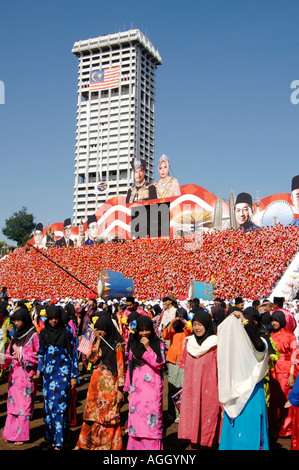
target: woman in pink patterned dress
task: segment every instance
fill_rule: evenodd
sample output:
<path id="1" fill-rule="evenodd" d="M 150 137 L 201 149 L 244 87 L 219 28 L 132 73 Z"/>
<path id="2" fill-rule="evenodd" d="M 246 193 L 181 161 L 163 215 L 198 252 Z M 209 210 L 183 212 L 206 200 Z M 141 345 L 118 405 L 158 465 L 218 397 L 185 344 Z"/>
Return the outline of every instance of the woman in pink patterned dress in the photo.
<path id="1" fill-rule="evenodd" d="M 36 371 L 38 362 L 39 338 L 28 311 L 26 307 L 21 307 L 13 313 L 13 320 L 16 327 L 16 331 L 13 336 L 6 352 L 7 356 L 2 368 L 6 368 L 11 367 L 9 374 L 8 383 L 7 416 L 3 432 L 3 438 L 8 441 L 12 441 L 19 446 L 30 439 L 30 421 L 33 411 L 36 392 L 36 384 L 31 380 Z"/>
<path id="2" fill-rule="evenodd" d="M 152 319 L 147 316 L 140 316 L 137 320 L 136 330 L 130 341 L 129 362 L 124 390 L 129 391 L 128 443 L 127 450 L 162 450 L 163 422 L 162 418 L 163 408 L 163 369 L 165 361 L 163 342 L 155 335 Z"/>

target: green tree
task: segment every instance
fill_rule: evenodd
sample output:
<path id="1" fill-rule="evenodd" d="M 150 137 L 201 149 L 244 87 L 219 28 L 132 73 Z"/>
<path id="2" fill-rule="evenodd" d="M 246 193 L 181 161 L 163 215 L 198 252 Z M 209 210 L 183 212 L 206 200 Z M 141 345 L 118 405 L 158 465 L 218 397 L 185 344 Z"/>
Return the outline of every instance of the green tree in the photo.
<path id="1" fill-rule="evenodd" d="M 26 207 L 22 207 L 22 209 L 18 211 L 13 213 L 11 217 L 5 220 L 5 225 L 2 232 L 7 238 L 16 242 L 18 246 L 24 246 L 31 237 L 32 236 L 32 232 L 35 226 L 33 214 L 29 214 Z"/>

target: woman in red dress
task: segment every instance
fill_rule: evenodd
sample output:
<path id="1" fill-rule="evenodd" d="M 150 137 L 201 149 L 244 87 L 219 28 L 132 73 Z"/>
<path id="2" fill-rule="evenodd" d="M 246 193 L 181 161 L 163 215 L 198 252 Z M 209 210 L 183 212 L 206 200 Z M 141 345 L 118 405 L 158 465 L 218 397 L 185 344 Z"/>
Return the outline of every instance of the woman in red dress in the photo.
<path id="1" fill-rule="evenodd" d="M 285 437 L 291 435 L 291 425 L 292 419 L 291 414 L 288 409 L 284 406 L 288 398 L 289 393 L 294 384 L 296 378 L 298 374 L 298 354 L 299 350 L 297 341 L 295 335 L 285 329 L 286 323 L 285 314 L 278 310 L 273 312 L 271 319 L 271 323 L 273 330 L 271 336 L 280 354 L 280 356 L 274 368 L 270 372 L 270 395 L 268 416 L 269 428 L 270 433 L 276 437 Z"/>
<path id="2" fill-rule="evenodd" d="M 186 338 L 180 365 L 184 370 L 184 381 L 183 381 L 178 438 L 180 439 L 189 440 L 193 449 L 202 449 L 206 448 L 217 449 L 220 435 L 221 413 L 221 407 L 218 396 L 217 359 L 217 338 L 213 331 L 212 318 L 210 314 L 204 310 L 199 310 L 194 315 L 192 320 L 193 334 Z"/>

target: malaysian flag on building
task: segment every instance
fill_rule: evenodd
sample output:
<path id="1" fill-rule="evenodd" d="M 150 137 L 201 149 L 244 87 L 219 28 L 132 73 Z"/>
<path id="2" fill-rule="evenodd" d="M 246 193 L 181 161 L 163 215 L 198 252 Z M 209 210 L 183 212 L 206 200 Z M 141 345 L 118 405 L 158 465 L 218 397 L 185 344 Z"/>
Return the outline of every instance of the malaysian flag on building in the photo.
<path id="1" fill-rule="evenodd" d="M 93 91 L 96 90 L 112 88 L 119 86 L 119 67 L 117 67 L 101 69 L 102 70 L 92 70 L 90 73 L 89 90 Z"/>
<path id="2" fill-rule="evenodd" d="M 78 348 L 79 351 L 86 355 L 90 353 L 92 348 L 93 343 L 95 338 L 95 334 L 94 331 L 91 326 L 88 326 L 80 340 Z"/>

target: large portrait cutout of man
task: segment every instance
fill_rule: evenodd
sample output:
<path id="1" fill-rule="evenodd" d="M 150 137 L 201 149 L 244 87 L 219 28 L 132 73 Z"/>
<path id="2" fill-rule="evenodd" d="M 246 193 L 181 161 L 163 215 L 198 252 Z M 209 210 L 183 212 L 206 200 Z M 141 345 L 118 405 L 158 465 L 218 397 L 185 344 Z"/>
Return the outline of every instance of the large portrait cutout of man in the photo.
<path id="1" fill-rule="evenodd" d="M 294 208 L 294 212 L 295 214 L 299 214 L 299 175 L 297 175 L 292 178 L 291 191 L 291 197 Z M 299 227 L 299 218 L 298 218 L 292 223 L 295 225 Z"/>
<path id="2" fill-rule="evenodd" d="M 85 246 L 92 245 L 96 241 L 98 233 L 98 228 L 97 219 L 96 215 L 92 215 L 88 217 L 87 224 L 87 238 L 85 242 L 84 243 Z"/>
<path id="3" fill-rule="evenodd" d="M 38 248 L 40 249 L 45 248 L 45 242 L 43 239 L 43 225 L 42 223 L 38 223 L 35 228 L 34 233 L 34 247 Z"/>
<path id="4" fill-rule="evenodd" d="M 137 158 L 133 158 L 131 162 L 132 169 L 134 170 L 135 185 L 130 188 L 127 193 L 126 200 L 126 204 L 130 203 L 143 201 L 153 199 L 157 199 L 157 194 L 156 189 L 154 185 L 149 183 L 145 180 L 146 162 L 144 159 Z"/>
<path id="5" fill-rule="evenodd" d="M 71 237 L 72 227 L 71 220 L 70 218 L 66 218 L 64 222 L 63 232 L 63 236 L 56 241 L 55 246 L 66 247 L 73 247 L 74 245 L 74 241 L 69 237 Z"/>
<path id="6" fill-rule="evenodd" d="M 252 220 L 253 216 L 253 204 L 251 195 L 247 193 L 243 192 L 238 195 L 236 199 L 235 208 L 235 214 L 236 220 L 239 225 L 239 229 L 244 229 L 245 233 L 246 232 L 256 229 L 260 229 L 261 227 L 254 224 Z"/>

